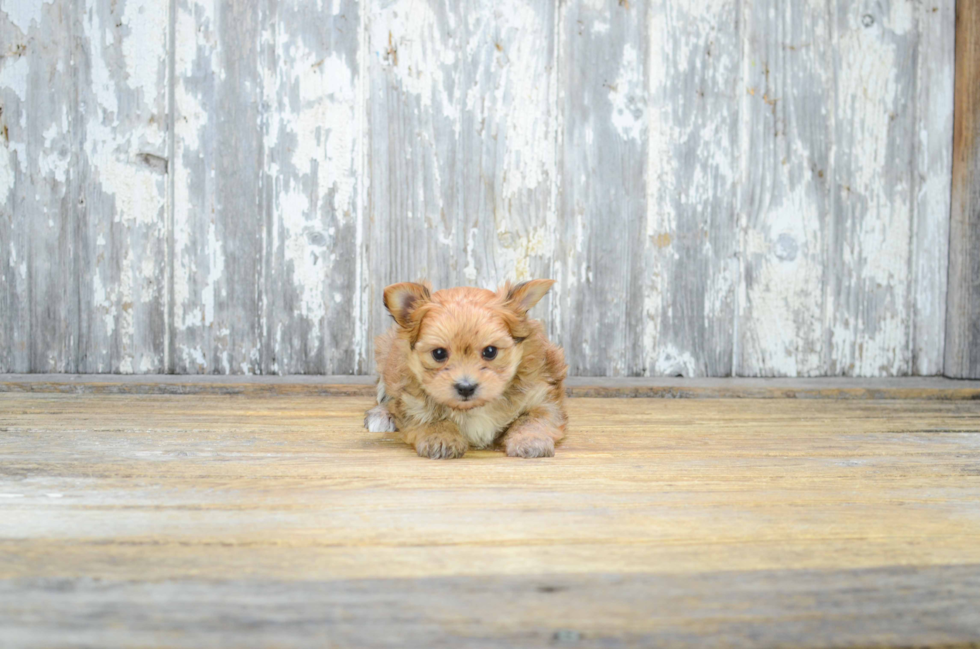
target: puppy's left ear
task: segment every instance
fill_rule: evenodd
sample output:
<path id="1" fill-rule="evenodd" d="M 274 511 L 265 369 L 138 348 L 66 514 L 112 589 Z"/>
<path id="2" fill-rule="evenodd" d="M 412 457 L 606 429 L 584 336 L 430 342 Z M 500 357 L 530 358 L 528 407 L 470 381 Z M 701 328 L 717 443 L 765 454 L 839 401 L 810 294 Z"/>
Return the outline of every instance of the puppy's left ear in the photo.
<path id="1" fill-rule="evenodd" d="M 404 328 L 411 329 L 414 325 L 412 318 L 413 313 L 430 299 L 430 292 L 427 286 L 417 283 L 406 282 L 388 286 L 384 291 L 384 305 L 398 324 Z"/>
<path id="2" fill-rule="evenodd" d="M 535 279 L 518 284 L 507 288 L 506 297 L 506 305 L 519 315 L 523 316 L 536 304 L 543 298 L 555 283 L 555 280 L 545 279 Z"/>

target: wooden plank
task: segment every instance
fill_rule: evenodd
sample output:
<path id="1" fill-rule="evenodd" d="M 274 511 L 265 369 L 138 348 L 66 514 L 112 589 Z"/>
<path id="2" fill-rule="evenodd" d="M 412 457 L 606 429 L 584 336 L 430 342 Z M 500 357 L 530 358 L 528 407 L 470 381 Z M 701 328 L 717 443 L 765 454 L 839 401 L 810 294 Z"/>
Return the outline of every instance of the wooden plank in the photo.
<path id="1" fill-rule="evenodd" d="M 94 395 L 0 394 L 0 623 L 17 645 L 48 646 L 69 637 L 101 646 L 243 644 L 293 646 L 315 639 L 370 646 L 417 638 L 420 645 L 532 646 L 569 641 L 596 646 L 646 645 L 739 646 L 944 645 L 972 642 L 980 632 L 975 600 L 980 593 L 980 475 L 980 402 L 729 400 L 668 400 L 571 399 L 572 431 L 555 458 L 531 462 L 484 450 L 451 462 L 424 461 L 392 436 L 368 434 L 360 425 L 367 398 Z"/>
<path id="2" fill-rule="evenodd" d="M 458 285 L 463 268 L 455 254 L 463 240 L 459 219 L 458 148 L 456 144 L 463 89 L 455 82 L 462 55 L 461 6 L 436 0 L 383 2 L 376 0 L 366 4 L 371 56 L 369 62 L 370 92 L 369 125 L 370 223 L 365 235 L 368 242 L 370 283 L 365 287 L 371 335 L 380 334 L 391 322 L 383 307 L 382 292 L 387 284 L 426 278 L 439 288 Z M 373 368 L 373 341 L 369 335 L 364 341 L 366 368 Z"/>
<path id="3" fill-rule="evenodd" d="M 739 3 L 707 3 L 686 1 L 651 4 L 649 19 L 648 109 L 647 193 L 646 226 L 637 267 L 631 268 L 638 293 L 629 308 L 642 307 L 642 318 L 629 320 L 629 325 L 642 331 L 641 360 L 629 368 L 629 373 L 691 377 L 732 375 L 735 305 L 738 276 L 735 191 L 738 168 L 741 83 Z"/>
<path id="4" fill-rule="evenodd" d="M 499 3 L 480 0 L 465 4 L 457 17 L 465 53 L 458 58 L 456 75 L 459 83 L 458 170 L 458 225 L 460 236 L 457 252 L 463 267 L 456 269 L 459 283 L 494 288 L 508 279 L 516 281 L 551 277 L 557 225 L 557 122 L 556 107 L 558 84 L 556 60 L 558 3 L 536 0 L 507 0 Z M 537 312 L 544 315 L 553 299 L 545 300 Z"/>
<path id="5" fill-rule="evenodd" d="M 914 150 L 912 259 L 913 295 L 910 307 L 912 320 L 912 375 L 942 375 L 945 337 L 947 281 L 949 257 L 949 216 L 950 212 L 955 42 L 955 1 L 945 1 L 915 3 L 917 39 L 915 54 L 915 81 L 913 146 Z"/>
<path id="6" fill-rule="evenodd" d="M 956 7 L 956 38 L 955 95 L 952 192 L 952 207 L 950 227 L 949 283 L 944 373 L 948 376 L 980 378 L 980 8 L 975 3 L 959 2 Z"/>
<path id="7" fill-rule="evenodd" d="M 168 4 L 150 0 L 129 0 L 111 3 L 88 0 L 77 5 L 76 80 L 79 111 L 74 120 L 79 145 L 74 165 L 79 179 L 78 226 L 73 236 L 78 258 L 77 297 L 79 308 L 76 372 L 158 373 L 166 370 L 164 354 L 166 330 L 165 297 L 166 281 L 167 123 L 167 46 L 169 34 Z"/>
<path id="8" fill-rule="evenodd" d="M 356 240 L 361 216 L 358 197 L 364 178 L 358 178 L 363 126 L 359 53 L 359 3 L 348 1 L 327 5 L 296 0 L 269 4 L 269 17 L 264 21 L 259 62 L 264 99 L 263 136 L 264 266 L 262 270 L 262 371 L 268 373 L 302 373 L 339 374 L 356 372 L 359 360 L 354 341 L 363 326 L 351 298 L 358 294 L 357 269 L 362 253 Z"/>
<path id="9" fill-rule="evenodd" d="M 836 6 L 831 17 L 833 68 L 836 74 L 833 104 L 832 217 L 824 260 L 827 276 L 826 311 L 829 334 L 825 349 L 825 372 L 832 374 L 885 376 L 911 373 L 911 267 L 912 215 L 915 125 L 915 14 L 912 3 L 893 3 L 887 6 L 868 1 Z"/>
<path id="10" fill-rule="evenodd" d="M 260 38 L 267 14 L 266 3 L 228 3 L 215 0 L 194 0 L 178 3 L 175 19 L 174 137 L 173 184 L 173 316 L 168 367 L 179 373 L 259 373 L 262 369 L 262 275 L 265 250 L 263 232 L 266 214 L 263 167 L 263 124 L 269 110 L 262 102 L 262 70 L 260 66 Z"/>
<path id="11" fill-rule="evenodd" d="M 571 377 L 566 380 L 566 392 L 570 397 L 643 398 L 861 399 L 974 400 L 980 400 L 980 381 L 954 380 L 936 377 L 916 378 L 910 377 L 870 379 L 825 378 L 805 379 L 708 378 L 690 379 L 667 377 L 625 378 Z M 14 392 L 96 394 L 213 394 L 341 396 L 373 396 L 375 392 L 374 377 L 345 375 L 325 376 L 301 375 L 282 376 L 146 375 L 140 376 L 45 374 L 0 375 L 0 392 Z"/>
<path id="12" fill-rule="evenodd" d="M 26 118 L 27 83 L 30 75 L 31 59 L 27 57 L 27 44 L 31 18 L 7 12 L 0 14 L 0 42 L 4 43 L 0 67 L 0 243 L 0 313 L 5 314 L 0 320 L 0 372 L 27 372 L 31 367 L 29 341 L 31 321 L 28 267 L 30 244 L 30 224 L 24 204 L 27 191 L 15 192 L 15 187 L 30 181 L 26 172 L 26 148 L 28 137 Z M 17 193 L 23 196 L 18 207 Z"/>
<path id="13" fill-rule="evenodd" d="M 193 648 L 228 644 L 229 639 L 248 646 L 304 647 L 313 644 L 366 647 L 555 647 L 665 646 L 676 647 L 743 647 L 910 646 L 975 647 L 980 625 L 974 604 L 980 595 L 980 567 L 971 565 L 928 568 L 899 567 L 849 571 L 777 571 L 720 573 L 693 577 L 669 575 L 574 575 L 313 581 L 210 581 L 190 579 L 152 583 L 74 579 L 40 579 L 0 583 L 0 617 L 12 646 L 78 644 L 105 647 L 154 645 L 166 637 L 168 646 Z"/>
<path id="14" fill-rule="evenodd" d="M 74 17 L 71 3 L 61 0 L 49 3 L 21 2 L 5 3 L 0 18 L 0 182 L 0 306 L 0 371 L 77 372 L 78 315 L 76 258 L 78 178 L 75 162 L 79 139 L 73 58 Z"/>
<path id="15" fill-rule="evenodd" d="M 495 287 L 506 280 L 550 276 L 556 218 L 556 129 L 555 2 L 452 2 L 406 0 L 369 4 L 371 104 L 370 109 L 370 222 L 366 231 L 370 283 L 365 285 L 367 330 L 378 335 L 392 322 L 382 307 L 381 292 L 387 284 L 427 277 L 437 289 L 459 285 Z M 373 367 L 373 339 L 360 341 L 365 351 L 364 371 Z"/>
<path id="16" fill-rule="evenodd" d="M 647 162 L 648 60 L 647 24 L 649 11 L 646 4 L 607 0 L 591 3 L 571 3 L 565 7 L 560 24 L 559 108 L 562 122 L 561 149 L 560 247 L 555 255 L 555 276 L 562 301 L 558 331 L 572 375 L 640 375 L 646 366 L 643 344 L 643 301 L 638 269 L 644 248 L 646 205 L 645 167 Z"/>
<path id="17" fill-rule="evenodd" d="M 741 137 L 743 185 L 739 192 L 740 228 L 740 277 L 735 374 L 746 376 L 808 376 L 843 373 L 828 366 L 832 359 L 827 349 L 828 287 L 827 249 L 833 212 L 831 202 L 833 132 L 827 108 L 834 100 L 832 22 L 826 2 L 793 2 L 766 1 L 745 3 L 742 68 L 745 81 L 740 98 L 744 122 Z"/>

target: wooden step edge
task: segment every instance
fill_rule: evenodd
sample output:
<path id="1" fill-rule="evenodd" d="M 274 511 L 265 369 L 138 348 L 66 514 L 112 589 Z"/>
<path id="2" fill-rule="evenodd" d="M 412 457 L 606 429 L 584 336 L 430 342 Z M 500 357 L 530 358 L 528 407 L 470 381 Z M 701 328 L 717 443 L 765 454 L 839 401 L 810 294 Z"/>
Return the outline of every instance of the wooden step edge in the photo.
<path id="1" fill-rule="evenodd" d="M 576 377 L 566 380 L 567 393 L 572 397 L 620 398 L 756 398 L 883 399 L 980 400 L 980 381 L 957 380 L 939 377 L 867 378 L 696 378 L 654 377 L 626 378 Z M 166 394 L 359 396 L 370 397 L 375 395 L 374 378 L 369 376 L 313 376 L 307 375 L 275 376 L 149 375 L 0 374 L 0 392 L 98 394 Z"/>

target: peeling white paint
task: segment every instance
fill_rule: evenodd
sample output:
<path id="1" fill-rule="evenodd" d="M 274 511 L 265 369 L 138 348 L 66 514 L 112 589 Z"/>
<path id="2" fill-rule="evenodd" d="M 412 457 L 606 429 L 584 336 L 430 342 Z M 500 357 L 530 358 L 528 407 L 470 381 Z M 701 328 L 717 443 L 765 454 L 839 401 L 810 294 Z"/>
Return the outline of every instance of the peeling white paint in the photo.
<path id="1" fill-rule="evenodd" d="M 446 35 L 452 33 L 452 24 L 442 24 L 429 3 L 412 0 L 397 0 L 374 12 L 371 22 L 371 38 L 372 54 L 382 59 L 387 69 L 406 91 L 418 96 L 422 110 L 433 110 L 433 106 L 437 107 L 440 117 L 453 120 L 458 129 L 458 117 L 447 88 L 449 68 L 457 62 L 457 53 L 451 42 L 447 43 Z"/>
<path id="2" fill-rule="evenodd" d="M 20 30 L 25 35 L 31 31 L 32 26 L 40 26 L 42 22 L 42 16 L 45 10 L 45 5 L 49 5 L 54 4 L 53 0 L 49 2 L 44 0 L 11 0 L 0 7 L 0 11 L 6 14 L 10 22 Z"/>
<path id="3" fill-rule="evenodd" d="M 938 50 L 921 39 L 921 25 L 936 21 L 929 7 L 910 2 L 858 3 L 839 10 L 805 2 L 793 24 L 778 23 L 778 4 L 769 2 L 782 49 L 770 62 L 773 87 L 826 90 L 826 101 L 809 112 L 766 90 L 765 39 L 753 38 L 752 6 L 739 26 L 746 67 L 733 71 L 743 52 L 723 44 L 729 0 L 675 2 L 639 9 L 604 0 L 548 7 L 524 0 L 479 1 L 466 7 L 398 0 L 359 8 L 357 56 L 287 18 L 293 9 L 277 4 L 261 29 L 259 76 L 241 80 L 258 101 L 262 132 L 266 165 L 257 181 L 270 198 L 274 224 L 261 248 L 285 263 L 291 313 L 279 313 L 260 297 L 263 336 L 274 347 L 267 368 L 295 367 L 297 320 L 310 340 L 321 345 L 333 311 L 351 303 L 340 269 L 356 268 L 353 346 L 359 356 L 371 347 L 366 319 L 377 304 L 374 275 L 407 266 L 490 286 L 506 276 L 524 280 L 546 268 L 559 283 L 552 293 L 552 332 L 580 335 L 581 353 L 608 356 L 607 372 L 625 371 L 623 362 L 603 347 L 630 343 L 562 330 L 562 311 L 577 300 L 620 302 L 626 297 L 594 294 L 617 268 L 643 282 L 642 360 L 626 364 L 651 373 L 695 375 L 706 363 L 682 337 L 701 341 L 731 311 L 732 286 L 738 286 L 741 356 L 749 372 L 796 375 L 836 372 L 875 375 L 908 372 L 911 356 L 941 353 L 945 287 L 943 219 L 949 211 L 947 131 L 934 116 L 952 113 L 952 64 L 941 62 L 912 86 L 907 73 Z M 81 48 L 81 112 L 28 116 L 23 104 L 39 78 L 29 55 L 0 58 L 0 86 L 11 136 L 0 144 L 0 205 L 13 196 L 15 178 L 33 168 L 23 187 L 27 204 L 49 203 L 73 175 L 72 158 L 84 161 L 83 194 L 92 201 L 88 248 L 103 257 L 91 271 L 92 339 L 112 350 L 96 360 L 99 371 L 152 371 L 160 365 L 136 340 L 149 321 L 139 307 L 163 286 L 153 243 L 163 236 L 167 176 L 142 155 L 166 157 L 165 118 L 167 3 L 122 0 L 111 11 L 91 0 L 69 18 Z M 225 218 L 215 219 L 215 164 L 197 164 L 218 145 L 210 133 L 223 118 L 215 89 L 231 73 L 221 48 L 238 46 L 217 23 L 228 16 L 218 2 L 191 0 L 177 4 L 175 157 L 169 161 L 174 193 L 174 308 L 179 357 L 191 371 L 250 372 L 262 366 L 259 345 L 225 324 L 221 304 L 237 242 Z M 620 187 L 592 187 L 597 164 L 608 164 L 609 141 L 624 152 L 644 152 L 646 215 L 639 260 L 590 259 L 596 237 L 613 236 L 596 207 Z M 391 178 L 396 224 L 419 250 L 377 264 L 376 230 L 368 186 L 380 146 L 414 177 Z M 585 105 L 571 105 L 552 65 L 567 52 L 562 38 L 580 38 L 597 52 L 605 87 Z M 717 207 L 735 181 L 737 164 L 750 182 L 755 165 L 773 164 L 745 193 L 754 198 L 752 215 L 735 195 L 744 278 L 724 256 Z M 7 2 L 1 11 L 32 40 L 53 15 L 47 2 Z M 10 240 L 6 282 L 23 283 L 33 270 Z M 58 236 L 57 209 L 48 209 L 31 222 L 41 237 Z M 354 15 L 343 0 L 316 0 L 317 16 Z M 695 299 L 676 293 L 693 272 L 703 273 Z M 843 268 L 828 266 L 829 241 L 840 242 Z M 579 186 L 589 190 L 559 218 L 556 211 Z M 912 89 L 923 117 L 904 123 Z M 640 41 L 625 18 L 649 16 Z M 740 141 L 730 148 L 730 119 L 738 112 Z M 85 133 L 81 151 L 70 152 L 69 131 Z M 66 76 L 67 58 L 40 62 Z M 44 350 L 36 356 L 63 367 L 63 358 Z M 380 89 L 391 109 L 370 105 Z M 579 148 L 573 152 L 562 143 L 567 129 Z M 952 25 L 952 2 L 938 7 Z M 823 277 L 836 271 L 839 287 L 830 287 Z M 582 165 L 569 165 L 567 156 L 582 153 Z M 567 29 L 573 12 L 585 20 Z M 696 330 L 678 334 L 678 321 Z M 950 90 L 930 89 L 937 78 Z"/>
<path id="4" fill-rule="evenodd" d="M 498 246 L 497 253 L 498 265 L 504 269 L 504 277 L 512 278 L 519 282 L 532 278 L 530 274 L 530 262 L 532 257 L 551 257 L 554 250 L 554 237 L 545 231 L 543 227 L 536 227 L 524 236 L 517 236 L 506 230 L 498 230 L 497 235 Z"/>
<path id="5" fill-rule="evenodd" d="M 351 68 L 341 57 L 330 56 L 318 61 L 314 53 L 305 49 L 299 41 L 292 41 L 285 46 L 286 54 L 284 67 L 281 71 L 287 79 L 286 88 L 293 84 L 298 86 L 300 103 L 297 113 L 287 109 L 279 114 L 280 123 L 276 128 L 296 135 L 297 145 L 292 152 L 293 167 L 300 175 L 308 173 L 315 161 L 317 169 L 317 185 L 320 196 L 326 196 L 329 191 L 334 191 L 332 209 L 342 223 L 351 219 L 353 191 L 355 184 L 353 162 L 354 138 L 354 87 Z M 314 216 L 319 212 L 320 205 L 310 205 L 310 210 Z"/>
<path id="6" fill-rule="evenodd" d="M 662 376 L 682 376 L 689 377 L 698 375 L 698 363 L 690 352 L 681 350 L 671 344 L 658 346 L 653 364 L 655 374 Z"/>
<path id="7" fill-rule="evenodd" d="M 30 67 L 28 57 L 24 56 L 4 56 L 0 61 L 0 90 L 5 90 L 12 93 L 20 100 L 26 100 L 27 96 L 27 86 Z"/>
<path id="8" fill-rule="evenodd" d="M 13 190 L 15 182 L 15 174 L 11 160 L 14 154 L 4 148 L 0 148 L 0 204 L 5 204 Z"/>
<path id="9" fill-rule="evenodd" d="M 201 304 L 203 308 L 202 324 L 207 325 L 213 324 L 215 319 L 215 301 L 218 283 L 223 277 L 225 266 L 225 256 L 222 243 L 217 239 L 215 221 L 210 221 L 208 228 L 207 237 L 208 273 L 205 285 L 202 290 L 201 299 Z"/>
<path id="10" fill-rule="evenodd" d="M 126 68 L 126 83 L 132 89 L 141 91 L 144 101 L 156 97 L 165 78 L 165 66 L 167 42 L 168 3 L 157 0 L 126 0 L 121 22 L 128 30 L 128 35 L 122 39 L 122 47 Z"/>
<path id="11" fill-rule="evenodd" d="M 743 240 L 743 254 L 755 269 L 751 284 L 741 283 L 740 317 L 748 321 L 741 327 L 748 337 L 745 343 L 756 354 L 764 375 L 789 376 L 809 376 L 822 373 L 824 357 L 821 332 L 824 320 L 811 311 L 816 299 L 823 294 L 820 240 L 821 227 L 817 204 L 807 185 L 801 183 L 789 189 L 779 205 L 770 206 L 765 219 L 767 230 L 753 229 L 748 231 Z"/>
<path id="12" fill-rule="evenodd" d="M 647 92 L 643 85 L 642 68 L 639 64 L 637 51 L 631 43 L 625 43 L 618 76 L 609 90 L 609 99 L 612 105 L 611 123 L 619 135 L 624 139 L 642 140 L 646 132 Z"/>
<path id="13" fill-rule="evenodd" d="M 481 57 L 482 64 L 494 66 L 499 69 L 491 105 L 508 108 L 495 116 L 501 121 L 500 130 L 507 137 L 501 182 L 501 190 L 505 200 L 516 196 L 523 191 L 536 189 L 556 177 L 555 135 L 549 100 L 551 89 L 548 81 L 553 78 L 540 63 L 547 60 L 540 56 L 540 43 L 523 35 L 530 33 L 546 33 L 550 26 L 542 23 L 542 17 L 530 3 L 506 1 L 495 5 L 497 11 L 494 30 L 502 52 L 489 57 Z M 536 215 L 514 215 L 518 218 L 528 218 Z M 471 103 L 468 94 L 467 105 Z"/>

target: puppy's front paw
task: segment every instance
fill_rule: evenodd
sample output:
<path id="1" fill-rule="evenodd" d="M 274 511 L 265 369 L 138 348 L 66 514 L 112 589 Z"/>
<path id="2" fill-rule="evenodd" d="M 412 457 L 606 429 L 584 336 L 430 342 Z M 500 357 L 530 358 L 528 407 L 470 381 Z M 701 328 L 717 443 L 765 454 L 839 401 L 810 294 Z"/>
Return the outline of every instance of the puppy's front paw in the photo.
<path id="1" fill-rule="evenodd" d="M 378 433 L 395 432 L 397 429 L 394 420 L 385 406 L 378 404 L 366 412 L 364 421 L 364 425 L 367 430 L 373 433 Z"/>
<path id="2" fill-rule="evenodd" d="M 415 446 L 417 453 L 420 457 L 424 457 L 432 459 L 453 459 L 462 457 L 468 449 L 468 445 L 465 439 L 458 436 L 451 436 L 439 434 L 422 437 L 415 442 Z"/>
<path id="3" fill-rule="evenodd" d="M 533 458 L 548 457 L 553 457 L 555 454 L 555 448 L 553 438 L 540 435 L 517 435 L 506 439 L 505 444 L 506 454 L 511 457 Z"/>

